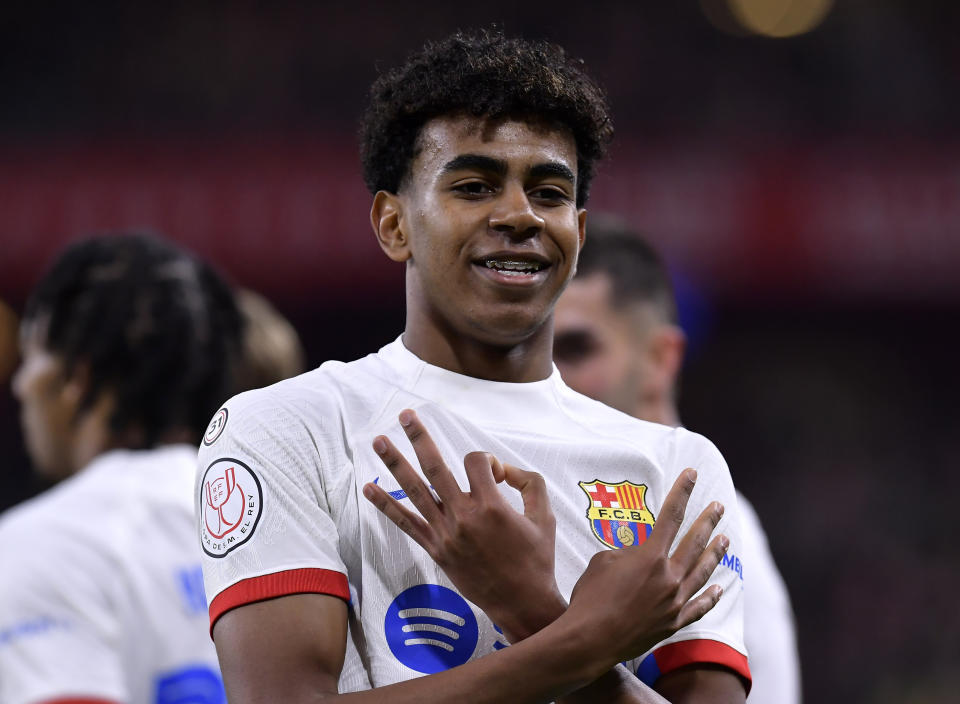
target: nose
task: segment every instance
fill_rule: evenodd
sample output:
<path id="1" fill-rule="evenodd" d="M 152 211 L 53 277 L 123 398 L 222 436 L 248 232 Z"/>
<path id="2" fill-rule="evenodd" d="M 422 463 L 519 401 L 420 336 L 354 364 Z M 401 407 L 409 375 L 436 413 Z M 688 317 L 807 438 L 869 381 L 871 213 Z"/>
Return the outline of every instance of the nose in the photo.
<path id="1" fill-rule="evenodd" d="M 510 184 L 504 188 L 489 219 L 489 224 L 492 229 L 505 234 L 516 240 L 528 239 L 541 231 L 544 226 L 544 219 L 535 211 L 525 190 L 520 184 Z"/>

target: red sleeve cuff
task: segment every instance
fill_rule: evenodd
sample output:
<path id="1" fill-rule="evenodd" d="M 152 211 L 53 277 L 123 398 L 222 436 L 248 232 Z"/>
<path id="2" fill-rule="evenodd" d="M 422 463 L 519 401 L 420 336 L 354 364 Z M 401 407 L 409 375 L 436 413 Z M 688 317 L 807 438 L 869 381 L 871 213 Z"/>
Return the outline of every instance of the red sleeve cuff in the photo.
<path id="1" fill-rule="evenodd" d="M 117 701 L 97 698 L 70 697 L 68 698 L 60 698 L 49 700 L 44 700 L 41 704 L 119 704 Z"/>
<path id="2" fill-rule="evenodd" d="M 305 568 L 283 571 L 239 581 L 219 593 L 212 601 L 209 608 L 211 637 L 215 622 L 226 612 L 243 605 L 278 597 L 301 593 L 315 593 L 331 595 L 349 601 L 350 595 L 347 578 L 342 572 L 315 568 Z"/>
<path id="3" fill-rule="evenodd" d="M 684 641 L 668 644 L 657 649 L 653 653 L 659 674 L 663 675 L 684 666 L 702 663 L 722 665 L 732 670 L 744 679 L 747 686 L 748 692 L 752 680 L 747 657 L 733 648 L 717 641 L 703 639 Z"/>

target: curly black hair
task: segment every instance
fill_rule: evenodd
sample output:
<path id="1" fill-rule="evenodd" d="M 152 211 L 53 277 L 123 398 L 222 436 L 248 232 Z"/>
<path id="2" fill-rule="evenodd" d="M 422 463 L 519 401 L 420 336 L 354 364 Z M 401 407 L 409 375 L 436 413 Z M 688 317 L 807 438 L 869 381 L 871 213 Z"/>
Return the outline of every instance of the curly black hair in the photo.
<path id="1" fill-rule="evenodd" d="M 603 156 L 614 132 L 604 92 L 585 72 L 582 62 L 569 58 L 561 47 L 547 42 L 508 38 L 494 29 L 474 33 L 457 33 L 437 43 L 428 43 L 401 66 L 381 75 L 371 86 L 369 103 L 360 125 L 361 153 L 365 183 L 372 194 L 380 190 L 398 192 L 416 155 L 418 137 L 424 124 L 435 117 L 461 113 L 483 118 L 533 118 L 570 129 L 577 145 L 578 172 L 577 205 L 585 205 L 596 161 Z"/>
<path id="2" fill-rule="evenodd" d="M 81 362 L 89 368 L 89 385 L 79 411 L 89 408 L 106 389 L 115 395 L 116 405 L 109 424 L 116 434 L 134 428 L 143 448 L 153 447 L 167 432 L 188 430 L 198 443 L 209 418 L 231 390 L 236 359 L 241 348 L 242 320 L 231 289 L 209 265 L 165 240 L 145 234 L 120 234 L 95 237 L 69 246 L 40 281 L 26 305 L 24 323 L 39 323 L 44 348 L 63 356 L 68 374 Z"/>

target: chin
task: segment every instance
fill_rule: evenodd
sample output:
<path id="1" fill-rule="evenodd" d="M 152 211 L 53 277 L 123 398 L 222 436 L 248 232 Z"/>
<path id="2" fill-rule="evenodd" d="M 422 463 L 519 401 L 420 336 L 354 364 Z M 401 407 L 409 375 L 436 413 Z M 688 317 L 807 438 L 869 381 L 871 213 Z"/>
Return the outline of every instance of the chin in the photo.
<path id="1" fill-rule="evenodd" d="M 472 326 L 475 337 L 486 344 L 501 347 L 510 347 L 522 344 L 543 331 L 545 323 L 543 318 L 530 316 L 528 310 L 525 315 L 518 313 L 491 317 L 483 320 L 474 321 Z"/>

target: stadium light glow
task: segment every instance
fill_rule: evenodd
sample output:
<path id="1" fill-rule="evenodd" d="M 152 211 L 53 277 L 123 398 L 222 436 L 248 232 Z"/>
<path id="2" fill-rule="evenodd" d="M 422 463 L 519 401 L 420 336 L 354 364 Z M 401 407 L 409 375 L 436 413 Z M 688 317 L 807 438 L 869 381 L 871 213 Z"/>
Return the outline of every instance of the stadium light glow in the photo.
<path id="1" fill-rule="evenodd" d="M 733 34 L 751 34 L 774 38 L 784 38 L 797 36 L 811 31 L 822 23 L 833 7 L 833 0 L 721 0 L 721 2 L 701 0 L 701 7 L 707 17 L 718 29 Z"/>

